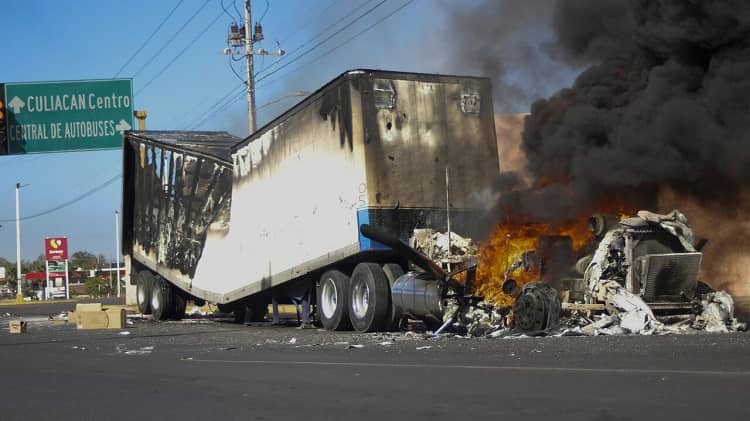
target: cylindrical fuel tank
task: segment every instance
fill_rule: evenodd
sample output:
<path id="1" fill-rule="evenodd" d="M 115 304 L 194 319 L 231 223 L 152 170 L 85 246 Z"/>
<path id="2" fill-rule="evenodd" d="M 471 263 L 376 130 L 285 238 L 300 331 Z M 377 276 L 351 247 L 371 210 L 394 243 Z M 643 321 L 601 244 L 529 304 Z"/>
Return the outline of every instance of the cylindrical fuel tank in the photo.
<path id="1" fill-rule="evenodd" d="M 402 313 L 409 317 L 417 319 L 431 319 L 442 320 L 443 312 L 441 295 L 440 290 L 440 284 L 428 274 L 423 272 L 410 272 L 401 276 L 395 280 L 391 289 L 393 304 L 401 309 Z"/>

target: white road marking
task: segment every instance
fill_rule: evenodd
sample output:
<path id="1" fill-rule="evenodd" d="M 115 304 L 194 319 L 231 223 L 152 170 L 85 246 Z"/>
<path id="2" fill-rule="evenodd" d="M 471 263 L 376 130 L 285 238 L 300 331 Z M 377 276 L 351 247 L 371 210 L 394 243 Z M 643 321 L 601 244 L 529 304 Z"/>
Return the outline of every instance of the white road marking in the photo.
<path id="1" fill-rule="evenodd" d="M 514 371 L 551 372 L 578 373 L 625 374 L 645 374 L 662 375 L 666 374 L 681 375 L 737 376 L 750 376 L 750 371 L 697 370 L 651 369 L 616 368 L 592 368 L 558 367 L 516 366 L 468 365 L 408 364 L 348 362 L 289 361 L 259 360 L 229 360 L 207 359 L 184 359 L 193 363 L 238 364 L 269 365 L 326 366 L 361 367 L 384 368 L 440 369 L 483 370 Z"/>

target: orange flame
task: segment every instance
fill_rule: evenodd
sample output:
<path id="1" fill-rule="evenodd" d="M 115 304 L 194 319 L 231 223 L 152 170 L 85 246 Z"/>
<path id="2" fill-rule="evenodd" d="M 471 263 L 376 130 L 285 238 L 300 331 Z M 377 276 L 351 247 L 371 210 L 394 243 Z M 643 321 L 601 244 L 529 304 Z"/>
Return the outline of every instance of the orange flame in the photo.
<path id="1" fill-rule="evenodd" d="M 507 279 L 514 279 L 520 288 L 525 284 L 539 279 L 538 268 L 530 270 L 522 267 L 510 270 L 515 262 L 523 257 L 524 253 L 536 250 L 539 237 L 551 235 L 562 236 L 569 236 L 572 241 L 574 251 L 578 250 L 591 240 L 592 235 L 588 228 L 587 217 L 562 226 L 557 227 L 544 223 L 507 223 L 497 226 L 488 240 L 480 246 L 476 278 L 476 293 L 499 306 L 508 306 L 512 304 L 513 298 L 502 291 L 502 284 Z"/>

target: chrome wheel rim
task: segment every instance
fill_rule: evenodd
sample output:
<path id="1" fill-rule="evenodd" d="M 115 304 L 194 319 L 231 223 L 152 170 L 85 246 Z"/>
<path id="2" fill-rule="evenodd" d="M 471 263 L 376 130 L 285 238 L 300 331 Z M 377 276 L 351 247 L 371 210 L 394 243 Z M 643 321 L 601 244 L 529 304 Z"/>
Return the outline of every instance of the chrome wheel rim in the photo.
<path id="1" fill-rule="evenodd" d="M 337 307 L 338 297 L 338 292 L 335 284 L 332 279 L 329 278 L 324 281 L 322 288 L 321 295 L 321 309 L 323 314 L 326 318 L 331 319 L 334 315 Z"/>
<path id="2" fill-rule="evenodd" d="M 367 313 L 369 306 L 369 288 L 365 282 L 358 282 L 354 287 L 353 291 L 352 300 L 352 305 L 355 316 L 360 319 L 364 318 Z"/>

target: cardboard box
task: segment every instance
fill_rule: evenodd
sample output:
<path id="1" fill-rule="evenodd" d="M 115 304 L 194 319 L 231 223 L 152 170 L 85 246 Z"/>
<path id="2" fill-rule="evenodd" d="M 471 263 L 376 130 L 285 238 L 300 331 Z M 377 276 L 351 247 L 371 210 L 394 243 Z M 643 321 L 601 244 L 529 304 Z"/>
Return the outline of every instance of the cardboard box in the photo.
<path id="1" fill-rule="evenodd" d="M 101 303 L 87 303 L 85 304 L 76 304 L 76 311 L 68 311 L 68 323 L 75 323 L 78 329 L 88 330 L 99 329 L 125 329 L 127 321 L 125 308 L 102 308 Z"/>
<path id="2" fill-rule="evenodd" d="M 118 309 L 106 309 L 105 312 L 108 317 L 108 329 L 121 329 L 125 328 L 126 324 L 126 311 L 123 307 Z"/>
<path id="3" fill-rule="evenodd" d="M 98 329 L 106 329 L 109 323 L 107 313 L 101 310 L 99 311 L 76 311 L 76 323 L 77 329 L 87 330 Z"/>
<path id="4" fill-rule="evenodd" d="M 100 303 L 77 303 L 76 306 L 76 312 L 91 311 L 102 311 L 102 304 Z"/>
<path id="5" fill-rule="evenodd" d="M 27 322 L 20 320 L 11 320 L 9 323 L 9 330 L 11 334 L 16 334 L 25 333 L 26 331 L 27 326 Z"/>

